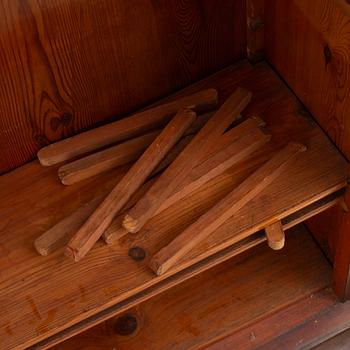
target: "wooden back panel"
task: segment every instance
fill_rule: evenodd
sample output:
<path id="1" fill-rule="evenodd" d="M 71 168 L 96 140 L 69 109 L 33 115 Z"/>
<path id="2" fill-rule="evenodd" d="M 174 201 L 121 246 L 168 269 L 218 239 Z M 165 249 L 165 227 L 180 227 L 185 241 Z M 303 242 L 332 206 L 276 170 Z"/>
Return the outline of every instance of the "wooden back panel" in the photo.
<path id="1" fill-rule="evenodd" d="M 38 149 L 47 144 L 133 111 L 156 99 L 217 70 L 245 56 L 246 39 L 245 30 L 245 0 L 239 0 L 90 0 L 2 0 L 0 6 L 0 173 L 10 170 L 34 158 Z"/>

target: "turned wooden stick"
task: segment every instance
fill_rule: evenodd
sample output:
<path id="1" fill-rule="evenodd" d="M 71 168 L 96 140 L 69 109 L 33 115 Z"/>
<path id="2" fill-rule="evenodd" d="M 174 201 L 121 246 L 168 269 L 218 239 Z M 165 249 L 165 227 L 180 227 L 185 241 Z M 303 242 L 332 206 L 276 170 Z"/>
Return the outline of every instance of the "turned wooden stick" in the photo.
<path id="1" fill-rule="evenodd" d="M 251 93 L 244 89 L 238 88 L 225 102 L 203 127 L 186 148 L 164 172 L 158 180 L 141 200 L 128 212 L 123 221 L 123 227 L 130 232 L 138 232 L 141 228 L 157 211 L 161 205 L 172 192 L 178 187 L 194 166 L 198 159 L 200 152 L 204 152 L 217 142 L 217 140 L 238 115 L 243 111 L 251 99 Z"/>
<path id="2" fill-rule="evenodd" d="M 66 255 L 77 261 L 84 257 L 92 247 L 112 221 L 114 217 L 122 208 L 136 191 L 143 183 L 164 157 L 171 148 L 181 137 L 194 120 L 196 116 L 195 112 L 187 108 L 181 108 L 172 120 L 168 124 L 162 132 L 148 148 L 93 213 L 72 238 L 68 244 L 65 251 Z"/>
<path id="3" fill-rule="evenodd" d="M 296 157 L 299 153 L 305 151 L 306 147 L 297 143 L 289 143 L 284 149 L 280 151 L 220 201 L 204 214 L 195 222 L 186 229 L 170 243 L 153 256 L 150 262 L 151 269 L 158 275 L 164 274 L 170 268 L 181 258 L 200 242 L 202 241 L 252 199 L 256 196 L 276 179 Z"/>
<path id="4" fill-rule="evenodd" d="M 265 233 L 266 237 L 269 247 L 273 249 L 274 250 L 279 250 L 283 248 L 285 243 L 285 236 L 282 224 L 280 220 L 276 222 L 265 228 Z"/>
<path id="5" fill-rule="evenodd" d="M 61 181 L 65 185 L 70 185 L 114 168 L 136 160 L 153 141 L 160 134 L 161 130 L 154 131 L 111 147 L 105 150 L 97 152 L 62 166 L 58 170 L 58 175 Z M 184 136 L 197 132 L 206 123 L 213 113 L 209 112 L 199 116 L 187 130 Z"/>
<path id="6" fill-rule="evenodd" d="M 187 107 L 192 109 L 199 114 L 214 109 L 217 104 L 217 91 L 214 89 L 207 89 L 149 109 L 135 114 L 131 116 L 106 125 L 57 142 L 43 148 L 37 154 L 39 160 L 41 164 L 47 166 L 62 162 L 98 149 L 103 147 L 141 134 L 162 126 L 182 107 Z"/>
<path id="7" fill-rule="evenodd" d="M 222 145 L 225 146 L 218 152 L 201 162 L 191 171 L 189 175 L 169 197 L 163 202 L 154 215 L 154 216 L 163 211 L 169 207 L 190 194 L 207 182 L 225 171 L 252 153 L 270 140 L 271 136 L 265 133 L 258 128 L 249 132 L 240 138 L 236 139 L 231 137 L 238 131 L 233 129 L 227 135 L 232 140 L 230 145 L 223 141 Z M 103 237 L 106 243 L 110 244 L 126 235 L 128 232 L 122 225 L 122 214 L 117 216 L 103 234 Z"/>

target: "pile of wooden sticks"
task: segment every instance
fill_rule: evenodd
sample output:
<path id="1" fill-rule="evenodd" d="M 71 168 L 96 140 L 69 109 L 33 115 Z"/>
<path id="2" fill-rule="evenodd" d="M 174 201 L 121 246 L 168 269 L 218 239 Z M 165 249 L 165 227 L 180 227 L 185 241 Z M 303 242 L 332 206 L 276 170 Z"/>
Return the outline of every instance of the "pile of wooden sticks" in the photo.
<path id="1" fill-rule="evenodd" d="M 75 261 L 82 259 L 102 235 L 106 243 L 113 243 L 130 232 L 137 233 L 151 218 L 190 194 L 204 184 L 233 166 L 248 156 L 270 140 L 270 136 L 263 127 L 264 123 L 260 118 L 249 118 L 227 131 L 231 124 L 236 121 L 251 100 L 252 94 L 241 87 L 237 89 L 216 112 L 210 112 L 217 106 L 217 92 L 212 88 L 145 111 L 105 126 L 53 144 L 39 151 L 38 158 L 43 165 L 51 165 L 74 158 L 118 142 L 119 144 L 76 160 L 59 168 L 59 176 L 63 184 L 70 184 L 123 164 L 134 161 L 133 165 L 105 198 L 98 197 L 72 213 L 36 239 L 35 246 L 39 254 L 46 255 L 66 244 L 65 253 Z M 295 143 L 290 143 L 276 154 L 249 177 L 189 226 L 169 244 L 154 255 L 149 263 L 152 270 L 159 275 L 164 273 L 196 245 L 206 238 L 236 212 L 274 181 L 299 152 L 305 151 L 305 146 Z M 283 246 L 284 236 L 280 228 L 275 226 L 265 232 L 269 237 L 270 246 L 277 249 Z"/>

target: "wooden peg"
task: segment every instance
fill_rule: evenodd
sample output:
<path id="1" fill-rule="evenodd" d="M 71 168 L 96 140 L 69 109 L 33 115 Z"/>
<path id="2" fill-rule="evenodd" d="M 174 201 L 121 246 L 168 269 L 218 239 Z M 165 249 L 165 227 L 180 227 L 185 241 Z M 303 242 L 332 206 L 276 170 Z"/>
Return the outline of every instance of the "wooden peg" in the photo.
<path id="1" fill-rule="evenodd" d="M 276 222 L 265 228 L 265 233 L 269 247 L 273 249 L 274 250 L 279 250 L 283 248 L 285 243 L 285 235 L 284 233 L 282 224 L 280 220 Z"/>
<path id="2" fill-rule="evenodd" d="M 280 151 L 269 160 L 212 208 L 186 229 L 169 244 L 154 255 L 150 262 L 151 269 L 158 275 L 162 275 L 173 266 L 187 253 L 194 247 L 207 237 L 233 215 L 274 181 L 287 167 L 296 157 L 299 153 L 306 150 L 306 146 L 296 143 L 289 143 L 285 148 Z"/>

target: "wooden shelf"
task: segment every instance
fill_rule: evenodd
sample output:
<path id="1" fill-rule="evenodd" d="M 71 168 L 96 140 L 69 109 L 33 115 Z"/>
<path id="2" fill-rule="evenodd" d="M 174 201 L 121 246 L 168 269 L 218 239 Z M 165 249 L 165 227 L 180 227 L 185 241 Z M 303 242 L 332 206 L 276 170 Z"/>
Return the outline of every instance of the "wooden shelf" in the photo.
<path id="1" fill-rule="evenodd" d="M 62 339 L 93 325 L 189 278 L 237 254 L 240 246 L 242 251 L 260 242 L 265 238 L 257 232 L 278 219 L 284 220 L 294 213 L 346 187 L 346 163 L 327 138 L 302 109 L 297 100 L 267 65 L 263 63 L 252 67 L 246 62 L 240 62 L 182 91 L 170 98 L 208 87 L 217 88 L 222 102 L 238 85 L 253 91 L 253 100 L 245 112 L 245 116 L 255 114 L 265 119 L 273 141 L 236 167 L 209 182 L 188 198 L 172 206 L 152 219 L 139 234 L 127 236 L 116 245 L 106 246 L 101 242 L 79 263 L 75 263 L 64 257 L 61 249 L 48 257 L 37 256 L 33 246 L 34 239 L 66 215 L 95 196 L 109 190 L 125 172 L 126 166 L 68 187 L 61 186 L 57 177 L 57 167 L 44 168 L 35 161 L 1 177 L 0 192 L 2 199 L 0 210 L 0 305 L 3 311 L 0 317 L 0 348 L 7 349 L 15 347 L 22 348 L 33 345 L 48 338 Z M 147 266 L 149 257 L 174 238 L 185 227 L 243 179 L 288 141 L 300 141 L 308 147 L 308 151 L 289 167 L 287 176 L 282 176 L 191 252 L 173 269 L 161 276 L 155 276 Z M 128 255 L 129 249 L 136 246 L 141 247 L 146 251 L 146 259 L 140 262 L 133 261 Z"/>
<path id="2" fill-rule="evenodd" d="M 169 290 L 83 333 L 59 345 L 56 350 L 78 350 L 93 347 L 97 349 L 116 349 L 120 350 L 143 349 L 159 350 L 164 349 L 202 349 L 224 337 L 245 331 L 248 336 L 242 338 L 229 347 L 218 347 L 218 349 L 245 349 L 260 345 L 276 337 L 282 332 L 287 331 L 286 325 L 278 326 L 282 320 L 269 325 L 270 331 L 260 332 L 255 331 L 255 322 L 270 317 L 280 310 L 293 305 L 328 286 L 331 267 L 309 234 L 302 225 L 287 232 L 287 244 L 284 251 L 276 252 L 263 245 L 258 246 Z M 129 329 L 122 322 L 127 316 L 136 319 L 137 325 L 135 330 L 130 334 L 121 335 L 120 329 Z M 289 328 L 298 322 L 299 313 L 308 318 L 317 309 L 308 307 L 303 314 L 301 310 L 289 316 Z M 249 337 L 251 342 L 248 348 Z M 251 334 L 255 334 L 253 340 Z"/>

